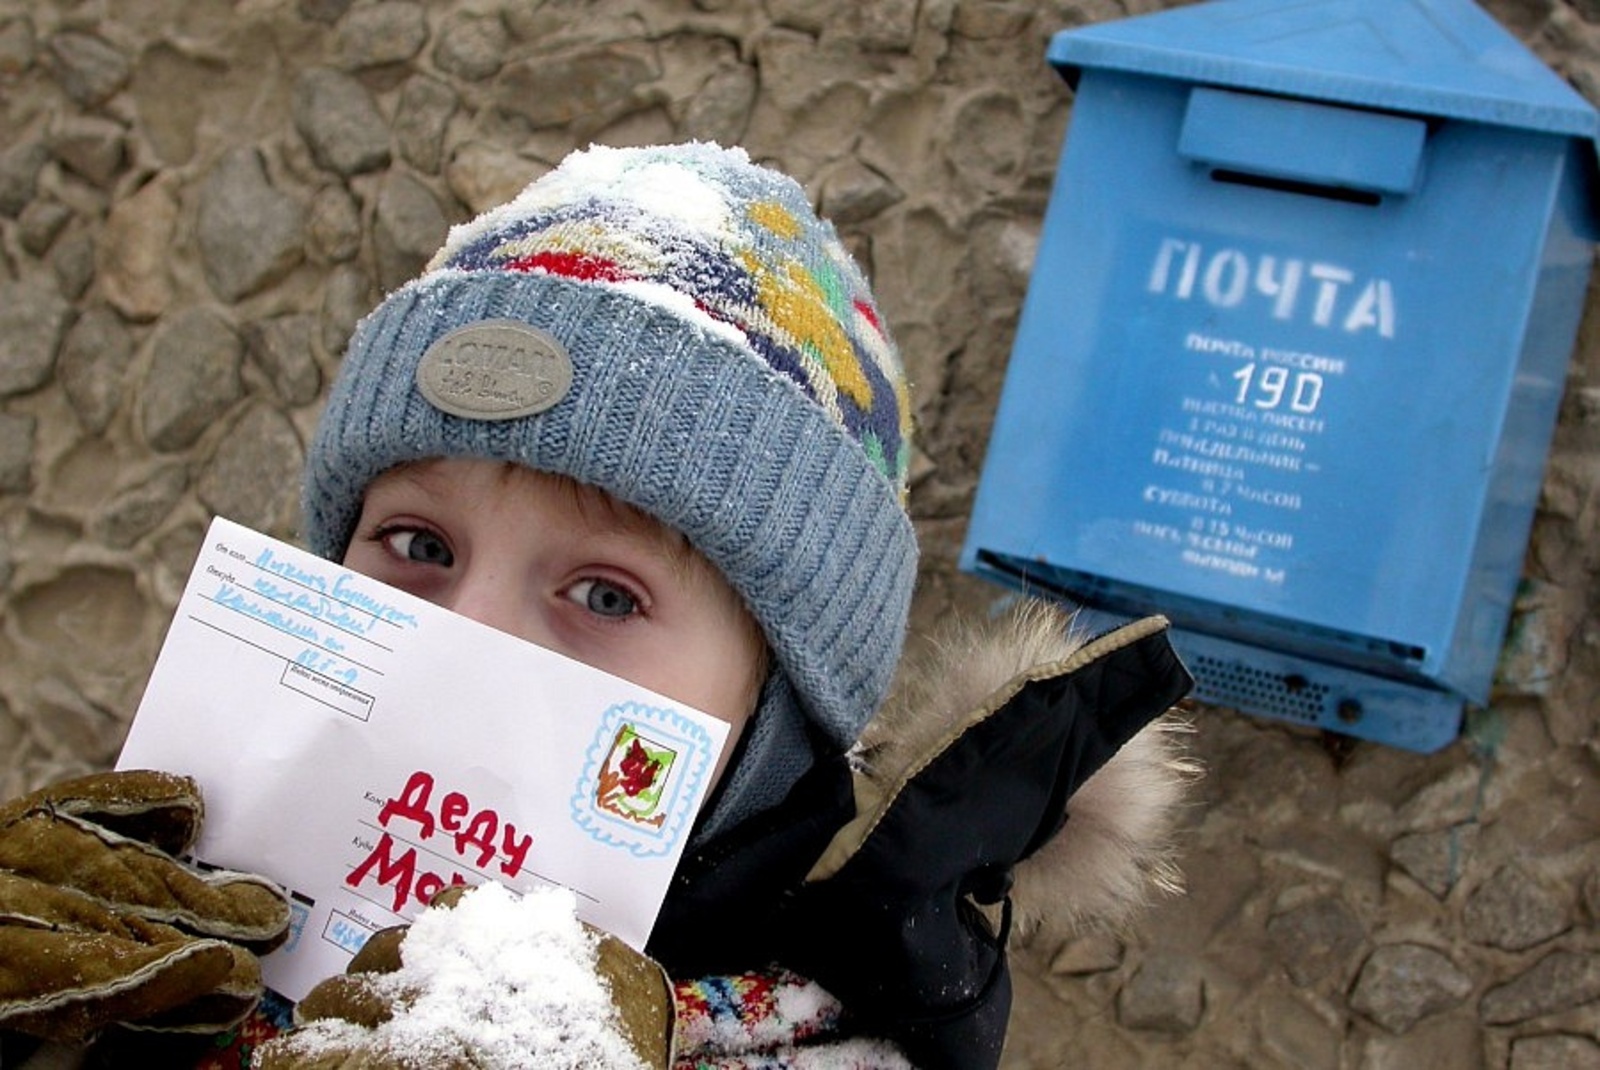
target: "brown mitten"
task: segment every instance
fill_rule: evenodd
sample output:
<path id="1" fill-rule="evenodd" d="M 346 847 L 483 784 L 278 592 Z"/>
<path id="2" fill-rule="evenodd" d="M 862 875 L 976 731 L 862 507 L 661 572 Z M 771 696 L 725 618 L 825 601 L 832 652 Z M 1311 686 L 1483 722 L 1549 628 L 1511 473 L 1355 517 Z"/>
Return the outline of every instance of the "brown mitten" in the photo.
<path id="1" fill-rule="evenodd" d="M 147 771 L 96 774 L 63 782 L 0 806 L 0 1028 L 73 1044 L 84 1042 L 109 1025 L 194 1032 L 220 1031 L 242 1018 L 261 996 L 262 982 L 255 954 L 279 945 L 288 934 L 289 910 L 285 892 L 262 877 L 225 871 L 197 872 L 174 860 L 197 837 L 204 812 L 199 788 L 191 778 Z"/>
<path id="2" fill-rule="evenodd" d="M 254 1067 L 266 1070 L 484 1070 L 506 1065 L 580 1065 L 607 1070 L 664 1070 L 671 1065 L 674 1018 L 671 985 L 658 965 L 629 946 L 578 921 L 566 893 L 536 892 L 519 902 L 501 887 L 490 885 L 478 890 L 448 888 L 435 897 L 417 924 L 378 931 L 352 960 L 345 974 L 319 983 L 296 1007 L 297 1030 L 257 1048 Z"/>

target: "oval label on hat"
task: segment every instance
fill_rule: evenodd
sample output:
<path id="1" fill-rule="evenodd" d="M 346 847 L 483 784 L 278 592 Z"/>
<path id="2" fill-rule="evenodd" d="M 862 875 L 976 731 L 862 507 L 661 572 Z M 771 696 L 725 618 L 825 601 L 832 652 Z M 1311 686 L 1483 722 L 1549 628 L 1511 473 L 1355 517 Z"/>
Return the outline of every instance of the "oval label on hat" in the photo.
<path id="1" fill-rule="evenodd" d="M 538 413 L 556 404 L 569 390 L 573 376 L 572 362 L 562 344 L 544 330 L 514 320 L 490 320 L 470 324 L 451 331 L 433 343 L 420 360 L 415 378 L 419 391 L 435 408 L 462 418 L 480 420 L 508 420 Z"/>

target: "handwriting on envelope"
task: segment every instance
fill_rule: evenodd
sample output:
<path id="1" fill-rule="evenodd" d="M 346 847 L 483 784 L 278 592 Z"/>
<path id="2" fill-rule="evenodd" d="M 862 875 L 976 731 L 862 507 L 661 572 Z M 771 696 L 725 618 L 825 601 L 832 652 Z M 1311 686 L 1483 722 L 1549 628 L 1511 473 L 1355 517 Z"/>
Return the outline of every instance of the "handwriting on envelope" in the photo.
<path id="1" fill-rule="evenodd" d="M 212 625 L 243 639 L 244 622 L 255 621 L 303 645 L 285 666 L 283 684 L 365 720 L 374 696 L 360 689 L 364 672 L 371 677 L 382 677 L 381 660 L 395 652 L 388 629 L 415 630 L 419 623 L 416 615 L 369 593 L 372 582 L 342 571 L 330 579 L 324 570 L 308 568 L 270 545 L 261 549 L 253 561 L 227 543 L 213 540 L 212 554 L 223 554 L 238 565 L 205 563 L 203 577 L 217 581 L 208 596 L 214 604 L 244 619 Z M 246 574 L 243 586 L 235 572 Z"/>
<path id="2" fill-rule="evenodd" d="M 517 878 L 532 845 L 531 836 L 519 833 L 514 824 L 503 820 L 491 807 L 475 811 L 467 795 L 456 790 L 442 793 L 436 814 L 430 807 L 436 779 L 427 771 L 413 772 L 398 797 L 385 800 L 376 818 L 381 830 L 376 845 L 358 840 L 357 846 L 371 851 L 344 879 L 349 887 L 360 889 L 370 882 L 393 889 L 392 910 L 400 914 L 411 899 L 422 905 L 445 886 L 471 883 L 470 878 L 454 867 L 454 861 L 464 862 L 476 873 L 496 862 L 503 877 Z M 441 856 L 449 879 L 418 861 L 419 853 L 438 831 L 446 851 L 437 846 L 427 854 L 431 857 Z M 416 840 L 397 839 L 390 829 L 391 823 L 409 825 Z"/>
<path id="3" fill-rule="evenodd" d="M 296 1000 L 315 982 L 340 970 L 373 930 L 410 917 L 444 886 L 493 880 L 519 891 L 556 883 L 575 890 L 584 918 L 638 948 L 646 941 L 725 738 L 726 724 L 625 681 L 477 624 L 221 518 L 215 521 L 185 589 L 118 764 L 194 774 L 206 793 L 208 817 L 195 857 L 200 864 L 260 872 L 290 887 L 296 925 L 290 942 L 263 962 L 268 983 Z"/>

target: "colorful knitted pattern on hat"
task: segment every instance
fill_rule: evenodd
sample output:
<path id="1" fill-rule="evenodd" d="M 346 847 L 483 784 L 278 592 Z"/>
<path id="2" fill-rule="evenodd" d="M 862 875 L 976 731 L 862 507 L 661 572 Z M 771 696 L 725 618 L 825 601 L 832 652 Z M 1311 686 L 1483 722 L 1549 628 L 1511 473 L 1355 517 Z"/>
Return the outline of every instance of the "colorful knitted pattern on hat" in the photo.
<path id="1" fill-rule="evenodd" d="M 776 171 L 752 166 L 743 150 L 691 144 L 650 149 L 614 149 L 598 146 L 572 156 L 516 199 L 453 231 L 428 270 L 533 272 L 618 287 L 737 340 L 794 382 L 852 436 L 903 497 L 907 481 L 911 410 L 903 373 L 864 278 L 828 223 L 812 213 L 798 183 Z"/>

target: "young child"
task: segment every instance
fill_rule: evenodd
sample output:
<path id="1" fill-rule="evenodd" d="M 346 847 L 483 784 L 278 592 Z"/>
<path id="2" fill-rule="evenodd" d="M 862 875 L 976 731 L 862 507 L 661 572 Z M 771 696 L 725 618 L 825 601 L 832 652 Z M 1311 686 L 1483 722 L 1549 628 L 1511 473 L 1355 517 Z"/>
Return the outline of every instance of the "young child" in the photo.
<path id="1" fill-rule="evenodd" d="M 997 1063 L 1010 1004 L 1005 959 L 1013 881 L 1034 914 L 1114 924 L 1170 877 L 1163 838 L 1183 773 L 1158 718 L 1188 687 L 1159 621 L 1139 623 L 1080 647 L 1057 614 L 1021 614 L 983 638 L 950 639 L 886 701 L 900 657 L 918 558 L 906 505 L 911 411 L 902 366 L 861 273 L 796 183 L 731 149 L 691 145 L 578 152 L 511 202 L 455 230 L 421 277 L 390 296 L 356 331 L 309 453 L 304 493 L 306 538 L 315 552 L 471 617 L 654 689 L 730 723 L 729 745 L 648 949 L 677 983 L 680 1065 L 981 1067 Z"/>

